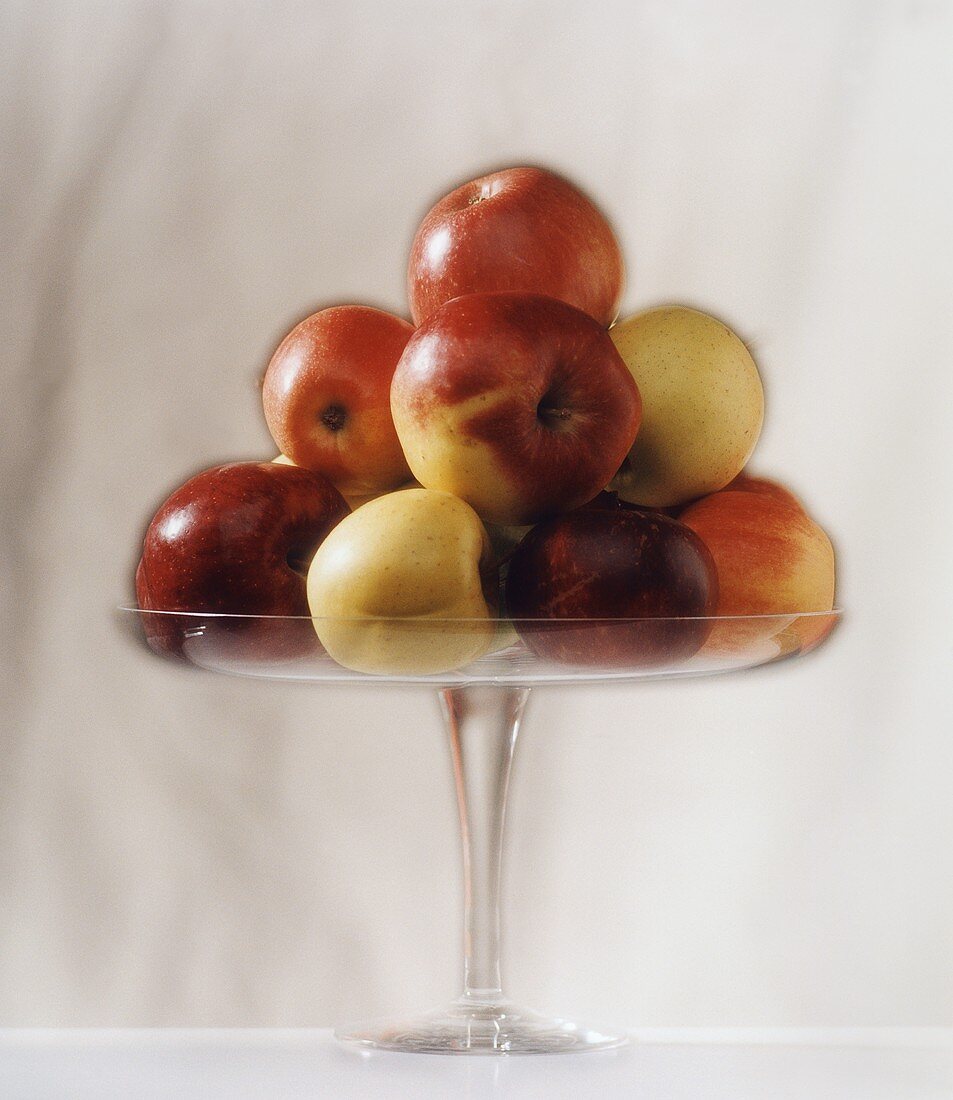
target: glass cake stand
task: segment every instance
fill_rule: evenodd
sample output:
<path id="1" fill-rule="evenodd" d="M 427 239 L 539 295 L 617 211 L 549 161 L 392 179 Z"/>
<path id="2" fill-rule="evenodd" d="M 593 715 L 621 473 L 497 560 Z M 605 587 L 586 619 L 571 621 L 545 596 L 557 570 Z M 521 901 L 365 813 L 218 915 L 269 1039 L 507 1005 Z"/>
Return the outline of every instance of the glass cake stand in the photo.
<path id="1" fill-rule="evenodd" d="M 417 1053 L 462 1054 L 532 1054 L 599 1050 L 624 1044 L 626 1032 L 537 1015 L 511 1003 L 503 993 L 500 968 L 500 875 L 508 779 L 529 691 L 547 685 L 614 683 L 713 675 L 744 670 L 804 654 L 824 642 L 840 619 L 840 611 L 708 619 L 502 620 L 364 619 L 346 625 L 372 648 L 405 644 L 416 652 L 439 653 L 442 646 L 456 653 L 485 648 L 478 640 L 492 634 L 491 652 L 462 668 L 441 672 L 362 673 L 340 666 L 322 648 L 309 618 L 150 611 L 124 607 L 129 622 L 134 614 L 152 650 L 210 671 L 270 679 L 324 683 L 409 684 L 431 689 L 438 694 L 452 753 L 463 846 L 464 882 L 463 991 L 453 1004 L 423 1015 L 336 1029 L 337 1039 L 363 1047 Z"/>

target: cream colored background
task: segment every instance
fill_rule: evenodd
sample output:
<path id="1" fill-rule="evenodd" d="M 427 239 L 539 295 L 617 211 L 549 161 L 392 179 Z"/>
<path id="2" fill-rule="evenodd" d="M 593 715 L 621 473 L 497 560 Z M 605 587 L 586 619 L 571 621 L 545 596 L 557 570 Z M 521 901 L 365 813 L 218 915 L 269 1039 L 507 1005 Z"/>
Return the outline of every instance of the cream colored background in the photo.
<path id="1" fill-rule="evenodd" d="M 3 725 L 0 776 L 0 1021 L 21 1024 L 317 1024 L 434 1003 L 456 991 L 459 869 L 449 765 L 431 698 L 411 692 L 274 686 L 176 671 L 132 645 L 115 621 L 150 509 L 191 471 L 225 459 L 271 455 L 256 397 L 256 378 L 285 328 L 320 304 L 357 299 L 403 310 L 403 263 L 417 219 L 443 190 L 491 165 L 547 162 L 581 181 L 613 216 L 632 264 L 626 309 L 676 299 L 716 310 L 754 344 L 770 405 L 756 468 L 788 477 L 838 540 L 846 621 L 834 643 L 813 658 L 736 679 L 631 689 L 560 691 L 534 698 L 513 784 L 506 909 L 508 986 L 531 1004 L 632 1024 L 948 1024 L 953 1022 L 953 762 L 950 731 L 953 346 L 950 123 L 953 5 L 925 0 L 890 3 L 514 3 L 18 2 L 0 0 L 0 127 L 2 150 Z"/>

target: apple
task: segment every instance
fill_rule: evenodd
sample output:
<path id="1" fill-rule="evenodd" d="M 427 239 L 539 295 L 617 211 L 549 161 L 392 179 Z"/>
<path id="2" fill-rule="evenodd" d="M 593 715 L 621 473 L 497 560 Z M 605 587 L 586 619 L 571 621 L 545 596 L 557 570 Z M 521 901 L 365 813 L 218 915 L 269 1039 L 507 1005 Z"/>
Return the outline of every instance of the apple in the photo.
<path id="1" fill-rule="evenodd" d="M 470 294 L 442 305 L 410 338 L 394 374 L 390 402 L 397 432 L 412 473 L 422 486 L 452 493 L 468 502 L 485 521 L 504 526 L 527 525 L 586 503 L 603 488 L 629 450 L 639 428 L 641 409 L 639 390 L 605 330 L 583 311 L 554 299 L 530 294 Z"/>
<path id="2" fill-rule="evenodd" d="M 419 488 L 394 492 L 370 501 L 342 521 L 321 544 L 308 572 L 307 593 L 317 635 L 329 654 L 347 668 L 378 675 L 439 673 L 464 666 L 489 651 L 495 640 L 496 567 L 487 532 L 473 508 L 448 493 Z"/>
<path id="3" fill-rule="evenodd" d="M 582 508 L 534 527 L 511 556 L 504 589 L 506 609 L 527 646 L 541 657 L 568 664 L 615 667 L 654 667 L 677 663 L 691 657 L 704 643 L 711 625 L 702 618 L 713 613 L 719 585 L 713 560 L 702 540 L 680 522 L 659 513 L 642 511 L 603 501 L 593 507 Z"/>
<path id="4" fill-rule="evenodd" d="M 716 613 L 720 616 L 793 616 L 810 612 L 829 612 L 833 607 L 835 587 L 835 556 L 829 537 L 786 490 L 780 492 L 726 489 L 699 500 L 683 511 L 679 520 L 698 534 L 711 551 L 718 571 L 720 592 Z M 710 649 L 734 653 L 778 632 L 778 621 L 752 619 L 746 622 L 719 624 L 709 643 Z M 826 616 L 801 618 L 795 625 L 802 648 L 813 648 L 832 630 L 834 620 Z"/>
<path id="5" fill-rule="evenodd" d="M 743 342 L 722 322 L 702 312 L 684 307 L 665 307 L 634 315 L 613 327 L 610 335 L 640 388 L 644 409 L 639 435 L 611 485 L 626 501 L 652 507 L 676 506 L 721 489 L 743 469 L 759 438 L 764 412 L 763 390 L 757 367 Z"/>
<path id="6" fill-rule="evenodd" d="M 308 616 L 305 576 L 311 557 L 325 536 L 350 511 L 342 496 L 324 476 L 301 468 L 268 462 L 239 462 L 211 468 L 189 479 L 160 506 L 146 532 L 136 576 L 137 601 L 142 611 L 191 612 L 241 616 Z M 260 619 L 207 620 L 163 615 L 142 615 L 148 642 L 158 652 L 182 656 L 185 627 L 233 637 L 238 653 L 289 656 L 307 647 L 313 636 L 310 623 Z"/>
<path id="7" fill-rule="evenodd" d="M 427 213 L 414 238 L 408 268 L 408 295 L 412 317 L 418 326 L 446 302 L 464 294 L 502 291 L 544 294 L 580 308 L 603 326 L 609 326 L 617 315 L 625 278 L 625 267 L 620 248 L 605 217 L 579 189 L 553 172 L 531 166 L 497 171 L 467 183 L 445 196 Z"/>
<path id="8" fill-rule="evenodd" d="M 383 311 L 360 305 L 344 305 L 321 310 L 298 324 L 280 343 L 264 375 L 262 397 L 266 423 L 281 453 L 295 465 L 325 474 L 345 496 L 364 496 L 393 489 L 411 478 L 391 418 L 389 396 L 393 371 L 414 328 L 407 321 Z"/>

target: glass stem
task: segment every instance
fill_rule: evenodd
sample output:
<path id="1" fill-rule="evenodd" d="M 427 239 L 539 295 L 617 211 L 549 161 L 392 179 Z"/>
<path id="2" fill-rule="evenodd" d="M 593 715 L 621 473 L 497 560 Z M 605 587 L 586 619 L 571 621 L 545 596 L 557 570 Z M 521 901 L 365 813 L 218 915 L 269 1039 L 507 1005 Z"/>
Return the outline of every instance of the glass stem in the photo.
<path id="1" fill-rule="evenodd" d="M 463 1002 L 491 1004 L 502 999 L 500 964 L 500 889 L 502 844 L 508 781 L 521 718 L 530 688 L 475 685 L 442 690 L 440 695 L 450 737 L 462 834 L 465 901 L 464 945 L 465 949 Z"/>

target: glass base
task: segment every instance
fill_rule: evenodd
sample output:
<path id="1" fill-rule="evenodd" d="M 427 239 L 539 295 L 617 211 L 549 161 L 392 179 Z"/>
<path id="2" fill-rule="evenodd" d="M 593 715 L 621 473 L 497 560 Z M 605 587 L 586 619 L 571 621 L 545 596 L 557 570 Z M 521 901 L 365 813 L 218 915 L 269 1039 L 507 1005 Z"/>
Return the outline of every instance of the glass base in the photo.
<path id="1" fill-rule="evenodd" d="M 508 1002 L 483 1003 L 461 1000 L 446 1008 L 405 1020 L 382 1021 L 335 1030 L 336 1039 L 364 1048 L 420 1054 L 536 1054 L 569 1053 L 607 1049 L 623 1045 L 629 1040 L 626 1033 L 587 1026 L 560 1018 L 549 1018 L 516 1007 Z"/>

